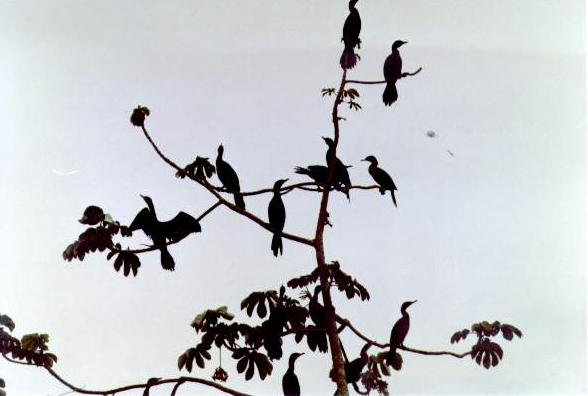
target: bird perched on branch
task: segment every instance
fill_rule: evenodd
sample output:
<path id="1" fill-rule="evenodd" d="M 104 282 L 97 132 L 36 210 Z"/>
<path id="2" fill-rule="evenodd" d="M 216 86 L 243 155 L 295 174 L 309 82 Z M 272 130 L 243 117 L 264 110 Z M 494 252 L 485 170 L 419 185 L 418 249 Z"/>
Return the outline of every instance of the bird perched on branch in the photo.
<path id="1" fill-rule="evenodd" d="M 349 190 L 351 186 L 351 183 L 347 169 L 350 166 L 346 166 L 335 156 L 335 145 L 333 140 L 327 137 L 323 137 L 323 139 L 328 146 L 328 149 L 326 153 L 326 157 L 327 167 L 330 163 L 332 158 L 335 157 L 334 161 L 335 161 L 333 173 L 333 178 L 332 182 L 334 186 L 339 186 L 346 195 L 349 201 Z"/>
<path id="2" fill-rule="evenodd" d="M 361 19 L 358 10 L 354 7 L 358 0 L 349 0 L 349 13 L 344 23 L 342 40 L 345 47 L 340 59 L 340 64 L 343 69 L 351 69 L 357 64 L 357 56 L 354 52 L 354 48 L 356 47 L 360 48 L 361 41 L 359 37 L 361 29 Z"/>
<path id="3" fill-rule="evenodd" d="M 284 205 L 281 196 L 280 190 L 282 186 L 288 179 L 281 179 L 276 181 L 273 187 L 273 196 L 268 206 L 268 218 L 273 234 L 271 245 L 271 249 L 276 258 L 279 252 L 280 256 L 283 252 L 282 239 L 281 235 L 285 224 L 286 214 Z"/>
<path id="4" fill-rule="evenodd" d="M 411 305 L 418 301 L 407 301 L 402 304 L 401 309 L 402 316 L 394 325 L 391 331 L 390 340 L 390 351 L 387 357 L 387 364 L 392 364 L 393 357 L 398 347 L 403 346 L 404 341 L 406 337 L 410 327 L 410 318 L 406 310 Z"/>
<path id="5" fill-rule="evenodd" d="M 218 177 L 221 182 L 225 188 L 228 192 L 233 193 L 235 205 L 241 209 L 245 209 L 245 204 L 242 196 L 240 192 L 240 186 L 239 179 L 235 171 L 230 164 L 224 161 L 222 157 L 223 155 L 224 149 L 222 145 L 219 145 L 218 150 L 216 161 L 216 169 Z"/>
<path id="6" fill-rule="evenodd" d="M 361 350 L 359 357 L 351 361 L 346 362 L 344 368 L 345 369 L 346 381 L 349 384 L 354 384 L 360 380 L 361 374 L 364 368 L 368 362 L 368 358 L 367 351 L 370 348 L 371 344 L 367 342 Z"/>
<path id="7" fill-rule="evenodd" d="M 295 167 L 295 173 L 305 175 L 309 177 L 314 180 L 316 184 L 322 187 L 326 187 L 326 182 L 328 174 L 328 169 L 326 166 L 318 165 L 311 165 L 303 168 L 299 166 Z"/>
<path id="8" fill-rule="evenodd" d="M 313 343 L 315 344 L 319 351 L 324 353 L 328 352 L 328 341 L 326 329 L 328 320 L 327 318 L 328 314 L 328 310 L 318 301 L 318 297 L 321 291 L 321 286 L 316 286 L 312 295 L 308 289 L 303 294 L 303 298 L 308 299 L 308 309 L 309 315 L 316 327 L 312 333 L 307 334 L 307 337 L 313 338 Z"/>
<path id="9" fill-rule="evenodd" d="M 284 396 L 300 396 L 301 392 L 300 389 L 300 385 L 297 377 L 294 371 L 295 367 L 295 361 L 305 353 L 292 353 L 290 356 L 288 369 L 284 375 L 282 380 L 282 384 Z"/>
<path id="10" fill-rule="evenodd" d="M 377 184 L 380 186 L 379 190 L 382 195 L 384 195 L 386 191 L 390 191 L 393 202 L 396 208 L 397 204 L 395 194 L 397 188 L 392 178 L 387 172 L 382 169 L 378 167 L 378 162 L 376 158 L 372 155 L 365 157 L 362 161 L 366 161 L 370 163 L 368 170 L 369 173 Z"/>
<path id="11" fill-rule="evenodd" d="M 176 242 L 188 236 L 190 233 L 201 232 L 201 228 L 199 223 L 195 218 L 184 212 L 179 212 L 173 219 L 163 222 L 158 220 L 151 197 L 140 195 L 145 200 L 147 207 L 142 209 L 136 216 L 128 228 L 131 232 L 141 229 L 153 242 L 153 246 L 161 251 L 161 264 L 164 269 L 173 271 L 175 267 L 175 263 L 173 258 L 167 248 L 167 240 Z"/>
<path id="12" fill-rule="evenodd" d="M 392 53 L 386 58 L 383 69 L 384 75 L 386 82 L 386 87 L 383 93 L 383 101 L 386 106 L 392 105 L 398 98 L 398 93 L 396 87 L 396 81 L 402 77 L 402 59 L 399 52 L 399 48 L 408 42 L 396 39 L 392 46 Z"/>

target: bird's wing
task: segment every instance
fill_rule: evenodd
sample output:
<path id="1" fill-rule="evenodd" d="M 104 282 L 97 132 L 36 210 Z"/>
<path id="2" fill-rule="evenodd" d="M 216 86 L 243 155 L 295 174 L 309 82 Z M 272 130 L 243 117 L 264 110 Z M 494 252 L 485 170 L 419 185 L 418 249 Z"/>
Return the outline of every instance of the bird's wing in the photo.
<path id="1" fill-rule="evenodd" d="M 270 202 L 268 206 L 268 219 L 270 224 L 274 230 L 282 231 L 284 227 L 286 217 L 285 208 L 282 200 L 280 196 L 274 196 Z"/>
<path id="2" fill-rule="evenodd" d="M 195 218 L 190 215 L 186 213 L 181 211 L 175 217 L 168 221 L 160 223 L 161 228 L 162 232 L 166 237 L 168 239 L 174 240 L 178 240 L 186 237 L 189 233 L 201 232 L 201 227 L 199 223 Z"/>
<path id="3" fill-rule="evenodd" d="M 355 45 L 360 33 L 361 29 L 361 19 L 358 11 L 355 9 L 350 12 L 344 23 L 343 30 L 343 39 L 347 45 Z"/>
<path id="4" fill-rule="evenodd" d="M 387 188 L 388 189 L 396 190 L 397 189 L 395 184 L 393 180 L 389 174 L 387 172 L 380 168 L 379 168 L 374 172 L 374 177 L 375 181 L 383 187 Z"/>
<path id="5" fill-rule="evenodd" d="M 219 179 L 225 188 L 231 192 L 240 192 L 240 186 L 239 179 L 237 174 L 230 164 L 224 161 L 218 161 L 216 165 L 217 165 L 217 174 Z"/>
<path id="6" fill-rule="evenodd" d="M 385 61 L 383 70 L 386 81 L 395 81 L 400 78 L 402 71 L 402 60 L 398 52 L 394 52 L 387 57 Z"/>
<path id="7" fill-rule="evenodd" d="M 147 236 L 151 238 L 152 236 L 153 217 L 148 208 L 143 208 L 135 217 L 128 228 L 132 231 L 135 231 L 139 229 L 143 230 Z"/>

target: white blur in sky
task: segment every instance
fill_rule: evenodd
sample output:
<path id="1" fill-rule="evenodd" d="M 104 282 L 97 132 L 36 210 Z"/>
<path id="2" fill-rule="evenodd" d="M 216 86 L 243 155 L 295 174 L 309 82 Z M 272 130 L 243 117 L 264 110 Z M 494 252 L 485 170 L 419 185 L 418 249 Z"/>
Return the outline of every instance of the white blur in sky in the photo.
<path id="1" fill-rule="evenodd" d="M 326 147 L 319 137 L 332 134 L 329 99 L 321 98 L 320 88 L 336 86 L 340 78 L 341 27 L 347 14 L 347 1 L 4 1 L 0 2 L 0 167 L 1 267 L 0 311 L 16 320 L 16 334 L 43 332 L 51 334 L 50 348 L 60 357 L 55 369 L 72 383 L 96 390 L 145 381 L 151 377 L 176 377 L 176 357 L 198 341 L 188 324 L 202 310 L 225 305 L 243 321 L 239 302 L 253 290 L 275 289 L 294 276 L 312 271 L 315 265 L 313 250 L 284 240 L 284 255 L 276 260 L 271 254 L 269 233 L 221 207 L 202 221 L 202 232 L 169 249 L 176 259 L 176 272 L 163 272 L 156 253 L 144 256 L 137 278 L 124 278 L 101 253 L 68 264 L 60 254 L 84 229 L 77 221 L 87 205 L 96 204 L 127 225 L 143 206 L 139 193 L 152 196 L 161 219 L 170 218 L 181 209 L 196 216 L 215 202 L 207 192 L 187 180 L 179 181 L 127 119 L 138 103 L 153 110 L 146 125 L 164 152 L 183 165 L 201 154 L 214 158 L 219 142 L 225 145 L 225 157 L 239 173 L 244 191 L 271 186 L 276 179 L 305 180 L 292 172 L 296 165 L 323 164 Z M 522 340 L 500 341 L 505 351 L 503 363 L 488 372 L 467 359 L 404 354 L 404 368 L 389 378 L 391 394 L 579 394 L 585 392 L 585 105 L 584 2 L 576 0 L 447 0 L 359 1 L 362 23 L 360 60 L 350 79 L 382 80 L 382 66 L 394 39 L 409 41 L 401 50 L 407 72 L 423 67 L 421 74 L 398 82 L 399 101 L 389 109 L 381 104 L 382 85 L 358 86 L 362 111 L 344 109 L 339 157 L 349 165 L 354 184 L 371 183 L 363 157 L 374 154 L 397 182 L 398 209 L 375 191 L 352 191 L 350 204 L 342 194 L 334 194 L 329 208 L 333 227 L 326 230 L 326 254 L 369 288 L 372 298 L 368 303 L 336 297 L 337 311 L 369 336 L 385 343 L 403 300 L 419 299 L 411 308 L 411 329 L 405 344 L 420 349 L 466 351 L 467 345 L 450 345 L 450 334 L 483 319 L 516 324 L 524 333 Z M 68 390 L 42 370 L 1 363 L 0 370 L 10 395 L 57 395 Z M 297 190 L 283 197 L 288 213 L 286 231 L 310 237 L 315 223 L 320 196 Z M 331 357 L 306 353 L 296 364 L 304 395 L 332 394 L 334 388 L 327 376 Z M 277 361 L 271 379 L 244 382 L 225 353 L 223 364 L 230 375 L 228 386 L 255 394 L 279 394 L 287 360 Z M 247 198 L 248 209 L 265 219 L 269 195 Z M 349 355 L 358 355 L 362 343 L 350 333 L 342 335 Z M 214 390 L 186 384 L 179 394 L 217 394 Z M 208 379 L 217 364 L 215 360 L 193 374 Z M 121 242 L 138 246 L 149 241 L 140 235 Z M 285 353 L 307 349 L 288 340 Z M 170 394 L 168 386 L 151 394 Z"/>

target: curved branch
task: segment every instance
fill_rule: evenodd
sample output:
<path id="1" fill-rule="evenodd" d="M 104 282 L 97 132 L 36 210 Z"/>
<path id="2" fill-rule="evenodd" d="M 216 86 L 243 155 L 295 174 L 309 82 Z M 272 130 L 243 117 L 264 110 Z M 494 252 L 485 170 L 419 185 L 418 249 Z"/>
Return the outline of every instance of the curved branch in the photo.
<path id="1" fill-rule="evenodd" d="M 253 214 L 240 208 L 223 198 L 215 188 L 207 182 L 203 182 L 192 175 L 186 175 L 191 179 L 202 186 L 207 190 L 223 205 L 235 212 L 251 220 L 267 230 L 273 233 L 271 226 Z M 141 128 L 145 136 L 153 147 L 161 159 L 177 171 L 182 169 L 177 164 L 172 161 L 161 152 L 147 131 L 143 124 Z M 310 239 L 283 232 L 281 237 L 310 246 L 314 246 L 314 242 Z"/>
<path id="2" fill-rule="evenodd" d="M 408 352 L 425 355 L 449 355 L 458 358 L 462 358 L 471 354 L 471 350 L 463 353 L 457 353 L 449 351 L 430 351 L 420 350 L 404 346 L 400 346 L 402 347 L 397 348 Z"/>
<path id="3" fill-rule="evenodd" d="M 360 338 L 368 343 L 380 348 L 385 349 L 390 347 L 389 343 L 385 344 L 379 343 L 367 337 L 354 327 L 348 319 L 345 319 L 337 315 L 337 320 L 342 326 L 347 327 Z M 418 354 L 427 355 L 447 355 L 452 356 L 458 358 L 462 358 L 471 354 L 471 350 L 466 352 L 461 353 L 457 353 L 449 351 L 428 351 L 416 349 L 404 346 L 399 346 L 398 349 Z"/>
<path id="4" fill-rule="evenodd" d="M 51 368 L 46 366 L 38 366 L 34 364 L 18 361 L 10 358 L 5 354 L 1 355 L 8 361 L 12 363 L 44 368 L 55 378 L 64 385 L 73 391 L 83 394 L 100 395 L 114 394 L 135 389 L 141 389 L 148 386 L 150 387 L 163 384 L 176 383 L 175 389 L 185 382 L 192 382 L 213 387 L 223 392 L 236 396 L 251 396 L 249 395 L 232 389 L 211 381 L 195 377 L 185 377 L 162 379 L 142 384 L 134 384 L 112 389 L 99 391 L 95 390 L 89 390 L 78 387 L 70 383 Z"/>
<path id="5" fill-rule="evenodd" d="M 379 81 L 373 81 L 353 80 L 347 80 L 344 82 L 348 83 L 361 84 L 365 85 L 380 84 L 385 84 L 386 82 L 385 80 Z M 412 72 L 405 72 L 401 74 L 400 78 L 402 78 L 410 76 L 414 76 L 418 74 L 422 71 L 423 67 L 419 67 L 416 71 Z"/>
<path id="6" fill-rule="evenodd" d="M 88 390 L 80 388 L 68 382 L 59 375 L 52 369 L 47 367 L 46 367 L 44 367 L 51 375 L 64 385 L 74 391 L 82 394 L 103 395 L 119 393 L 135 389 L 142 389 L 148 386 L 151 387 L 163 384 L 177 383 L 175 389 L 177 389 L 178 384 L 182 384 L 188 382 L 197 383 L 215 388 L 230 395 L 239 396 L 249 396 L 249 395 L 232 389 L 208 380 L 194 377 L 181 377 L 177 378 L 163 379 L 149 383 L 129 385 L 117 388 L 102 391 Z"/>

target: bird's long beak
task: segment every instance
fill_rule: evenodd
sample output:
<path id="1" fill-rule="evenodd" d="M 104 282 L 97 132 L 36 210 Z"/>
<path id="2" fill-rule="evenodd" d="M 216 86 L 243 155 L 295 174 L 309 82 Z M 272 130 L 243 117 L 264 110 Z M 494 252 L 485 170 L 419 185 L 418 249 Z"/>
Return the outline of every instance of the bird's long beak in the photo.
<path id="1" fill-rule="evenodd" d="M 284 183 L 288 181 L 290 179 L 288 178 L 284 179 L 281 179 L 282 183 Z"/>
<path id="2" fill-rule="evenodd" d="M 404 44 L 402 45 L 409 43 L 406 41 L 401 42 Z"/>
<path id="3" fill-rule="evenodd" d="M 366 161 L 367 162 L 368 161 L 367 158 L 363 158 L 365 159 L 361 159 L 361 161 Z"/>
<path id="4" fill-rule="evenodd" d="M 411 305 L 417 302 L 419 300 L 415 300 L 411 302 Z"/>

